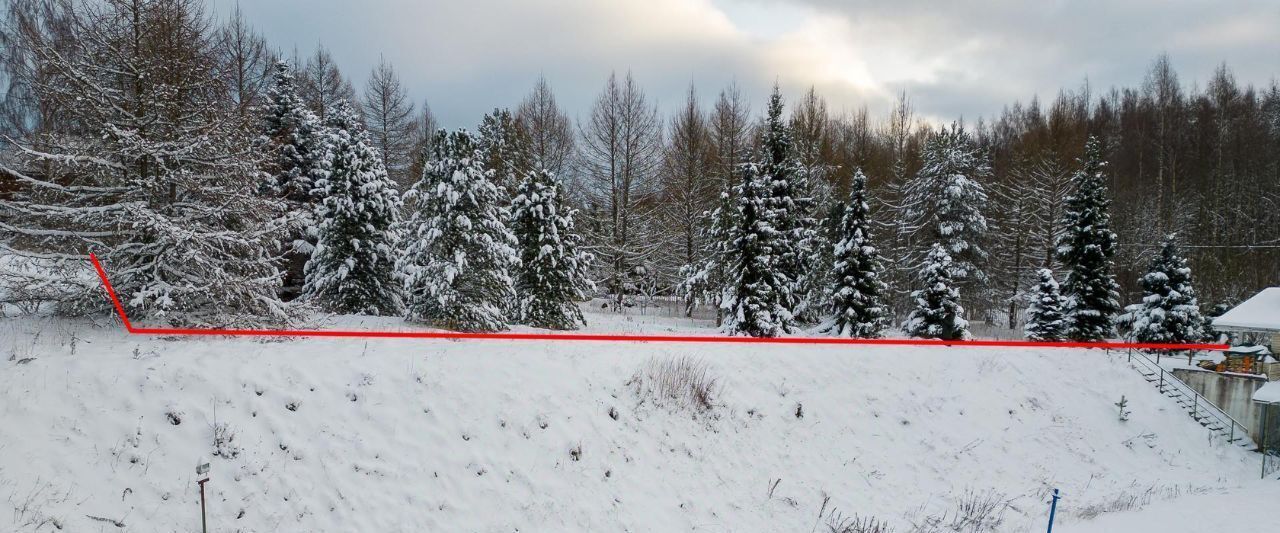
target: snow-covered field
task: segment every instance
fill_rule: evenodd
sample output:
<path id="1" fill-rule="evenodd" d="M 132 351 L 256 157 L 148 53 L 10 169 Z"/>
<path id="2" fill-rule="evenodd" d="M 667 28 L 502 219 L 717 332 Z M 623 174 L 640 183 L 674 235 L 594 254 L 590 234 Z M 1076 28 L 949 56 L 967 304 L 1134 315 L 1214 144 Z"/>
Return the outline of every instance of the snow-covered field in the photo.
<path id="1" fill-rule="evenodd" d="M 201 456 L 211 460 L 210 531 L 822 531 L 842 518 L 875 517 L 899 530 L 950 531 L 962 502 L 1001 502 L 1008 507 L 987 517 L 997 531 L 1044 531 L 1051 488 L 1062 489 L 1057 531 L 1184 531 L 1229 530 L 1276 531 L 1265 515 L 1246 514 L 1252 495 L 1280 490 L 1280 482 L 1258 482 L 1258 456 L 1212 438 L 1129 368 L 1121 355 L 1094 350 L 707 345 L 511 341 L 166 339 L 128 336 L 117 328 L 61 319 L 9 318 L 0 323 L 0 531 L 199 531 L 199 501 L 194 468 Z M 702 361 L 717 388 L 709 412 L 656 400 L 632 379 L 651 362 L 677 358 Z M 706 323 L 677 318 L 607 315 L 594 308 L 591 331 L 632 332 L 707 331 Z M 346 328 L 408 327 L 398 320 L 338 317 L 327 322 Z M 1123 394 L 1132 414 L 1122 423 L 1115 404 Z"/>

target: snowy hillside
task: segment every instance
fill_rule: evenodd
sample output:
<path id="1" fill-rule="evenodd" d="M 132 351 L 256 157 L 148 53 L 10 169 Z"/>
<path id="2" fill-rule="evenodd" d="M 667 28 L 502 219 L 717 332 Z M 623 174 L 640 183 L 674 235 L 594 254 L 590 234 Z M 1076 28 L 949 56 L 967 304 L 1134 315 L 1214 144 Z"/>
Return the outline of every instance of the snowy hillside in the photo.
<path id="1" fill-rule="evenodd" d="M 942 527 L 952 522 L 961 499 L 1007 502 L 1009 508 L 986 518 L 1002 531 L 1042 530 L 1050 488 L 1061 488 L 1060 532 L 1086 527 L 1083 517 L 1177 494 L 1215 494 L 1256 478 L 1256 456 L 1209 438 L 1209 434 L 1138 377 L 1117 354 L 1071 350 L 806 347 L 522 342 L 170 340 L 127 336 L 114 327 L 26 317 L 0 323 L 0 349 L 7 351 L 0 377 L 0 523 L 19 531 L 191 531 L 200 524 L 195 466 L 199 457 L 211 458 L 211 531 L 807 531 L 854 516 L 878 518 L 902 532 L 946 513 Z M 680 357 L 704 362 L 715 386 L 709 412 L 648 396 L 644 368 Z M 688 321 L 643 318 L 651 330 L 690 328 Z M 343 326 L 380 327 L 373 319 L 339 318 Z M 611 317 L 595 327 L 623 331 L 626 317 Z M 1118 421 L 1115 401 L 1127 397 L 1130 421 Z"/>

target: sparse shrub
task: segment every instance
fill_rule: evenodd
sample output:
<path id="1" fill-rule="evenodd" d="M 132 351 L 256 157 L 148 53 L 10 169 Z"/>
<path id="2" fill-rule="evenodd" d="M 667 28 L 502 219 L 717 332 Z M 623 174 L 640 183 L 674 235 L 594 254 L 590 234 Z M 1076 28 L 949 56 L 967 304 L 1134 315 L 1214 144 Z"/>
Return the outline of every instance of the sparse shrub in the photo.
<path id="1" fill-rule="evenodd" d="M 650 401 L 678 409 L 688 409 L 697 414 L 708 412 L 715 407 L 719 389 L 718 380 L 710 375 L 706 363 L 689 357 L 677 357 L 660 360 L 651 358 L 627 383 L 643 401 Z"/>
<path id="2" fill-rule="evenodd" d="M 214 448 L 213 455 L 219 457 L 226 459 L 235 459 L 243 449 L 235 443 L 235 433 L 227 423 L 216 423 L 213 428 L 213 444 Z"/>
<path id="3" fill-rule="evenodd" d="M 966 490 L 954 499 L 954 508 L 948 510 L 939 515 L 928 515 L 920 519 L 914 520 L 908 533 L 985 533 L 997 531 L 1004 522 L 1004 514 L 1010 507 L 1010 500 L 1003 494 L 992 490 L 980 491 Z"/>
<path id="4" fill-rule="evenodd" d="M 856 514 L 851 517 L 846 517 L 842 515 L 837 511 L 833 511 L 829 516 L 826 524 L 827 528 L 830 533 L 892 533 L 893 530 L 888 523 L 869 516 L 860 516 Z"/>
<path id="5" fill-rule="evenodd" d="M 69 490 L 64 491 L 57 488 L 51 483 L 38 481 L 29 489 L 18 490 L 13 481 L 0 478 L 0 488 L 7 488 L 9 493 L 5 499 L 7 506 L 0 502 L 0 509 L 7 507 L 11 509 L 14 531 L 29 531 L 36 532 L 64 530 L 65 523 L 63 517 L 52 515 L 52 508 L 60 507 L 71 499 L 73 493 Z"/>
<path id="6" fill-rule="evenodd" d="M 994 531 L 1004 522 L 1004 514 L 1009 507 L 1009 499 L 1003 494 L 990 490 L 979 492 L 967 490 L 956 500 L 956 513 L 952 528 L 958 531 L 968 531 L 975 532 Z"/>
<path id="7" fill-rule="evenodd" d="M 1161 486 L 1153 485 L 1144 489 L 1132 491 L 1124 491 L 1105 501 L 1076 506 L 1074 511 L 1068 511 L 1064 513 L 1086 520 L 1091 520 L 1105 513 L 1129 511 L 1140 509 L 1148 505 L 1154 500 L 1167 500 L 1174 499 L 1191 494 L 1203 494 L 1208 492 L 1207 488 L 1195 486 Z"/>

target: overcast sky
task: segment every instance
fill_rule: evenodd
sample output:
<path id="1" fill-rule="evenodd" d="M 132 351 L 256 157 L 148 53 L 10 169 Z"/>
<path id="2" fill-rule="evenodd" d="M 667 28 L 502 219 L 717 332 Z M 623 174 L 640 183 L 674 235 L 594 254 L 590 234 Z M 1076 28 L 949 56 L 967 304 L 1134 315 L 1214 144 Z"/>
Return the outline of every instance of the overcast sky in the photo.
<path id="1" fill-rule="evenodd" d="M 1263 85 L 1280 75 L 1280 0 L 974 0 L 965 2 L 813 0 L 239 0 L 247 18 L 281 51 L 306 56 L 320 43 L 328 48 L 359 91 L 381 55 L 393 63 L 415 101 L 427 100 L 445 127 L 472 127 L 484 112 L 496 106 L 514 106 L 541 73 L 546 76 L 569 114 L 583 117 L 610 71 L 631 71 L 665 114 L 675 109 L 691 81 L 707 107 L 721 88 L 735 79 L 758 112 L 771 84 L 777 80 L 790 100 L 814 84 L 836 113 L 866 104 L 875 115 L 886 114 L 897 91 L 906 90 L 920 113 L 934 120 L 991 116 L 1012 101 L 1053 97 L 1061 87 L 1078 87 L 1087 78 L 1095 91 L 1117 85 L 1137 85 L 1156 54 L 1168 52 L 1185 85 L 1203 84 L 1217 64 L 1227 61 L 1240 82 Z M 225 16 L 237 0 L 209 0 L 219 16 Z"/>

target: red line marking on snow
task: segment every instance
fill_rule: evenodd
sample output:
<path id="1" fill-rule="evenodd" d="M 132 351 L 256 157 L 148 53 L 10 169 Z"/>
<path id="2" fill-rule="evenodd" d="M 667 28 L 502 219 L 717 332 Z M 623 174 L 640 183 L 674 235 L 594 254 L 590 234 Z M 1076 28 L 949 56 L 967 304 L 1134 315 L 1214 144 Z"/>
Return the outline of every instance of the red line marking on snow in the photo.
<path id="1" fill-rule="evenodd" d="M 189 336 L 301 337 L 412 339 L 530 340 L 593 341 L 705 343 L 856 345 L 1009 347 L 1137 349 L 1166 350 L 1223 350 L 1230 347 L 1225 344 L 1107 342 L 1042 342 L 981 339 L 964 341 L 888 338 L 869 339 L 834 337 L 786 337 L 764 338 L 727 336 L 594 334 L 576 333 L 523 333 L 505 332 L 483 333 L 410 331 L 292 330 L 189 328 L 155 328 L 133 327 L 104 269 L 95 254 L 90 253 L 89 257 L 127 332 L 138 335 Z"/>

